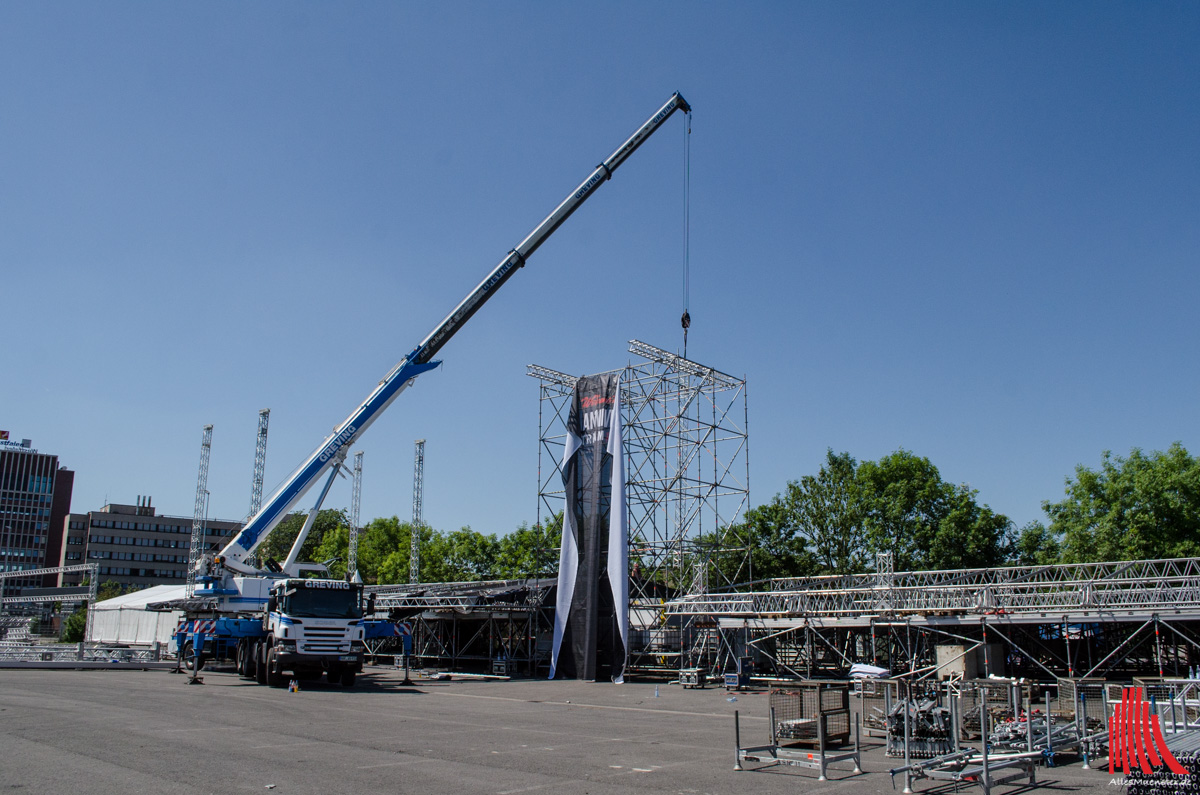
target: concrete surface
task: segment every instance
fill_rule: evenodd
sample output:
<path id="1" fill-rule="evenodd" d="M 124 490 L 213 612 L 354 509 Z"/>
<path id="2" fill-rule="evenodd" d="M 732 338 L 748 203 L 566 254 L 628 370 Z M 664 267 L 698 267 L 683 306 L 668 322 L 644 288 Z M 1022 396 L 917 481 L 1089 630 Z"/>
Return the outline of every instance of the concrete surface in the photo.
<path id="1" fill-rule="evenodd" d="M 637 682 L 621 685 L 534 681 L 415 680 L 414 687 L 403 686 L 398 671 L 370 667 L 352 690 L 309 682 L 299 694 L 257 686 L 229 673 L 204 671 L 205 686 L 188 686 L 186 677 L 158 671 L 0 671 L 0 791 L 28 793 L 261 793 L 271 795 L 306 793 L 410 793 L 423 795 L 564 793 L 792 793 L 803 791 L 832 795 L 898 792 L 886 771 L 900 762 L 884 758 L 880 740 L 865 738 L 864 775 L 851 776 L 846 762 L 823 783 L 814 771 L 784 767 L 734 772 L 733 712 L 741 711 L 743 745 L 767 742 L 766 692 L 728 694 L 720 689 L 687 690 L 671 685 Z M 1077 764 L 1037 771 L 1042 793 L 1121 792 L 1106 771 L 1085 771 Z M 916 783 L 917 793 L 939 790 L 929 781 Z M 1003 795 L 1023 789 L 1007 785 L 993 790 Z"/>

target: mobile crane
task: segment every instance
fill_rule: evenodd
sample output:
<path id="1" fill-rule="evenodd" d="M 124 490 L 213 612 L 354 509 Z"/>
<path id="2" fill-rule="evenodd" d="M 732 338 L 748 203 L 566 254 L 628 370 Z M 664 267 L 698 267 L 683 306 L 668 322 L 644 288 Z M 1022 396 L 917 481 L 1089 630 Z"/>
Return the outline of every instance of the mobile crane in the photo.
<path id="1" fill-rule="evenodd" d="M 627 158 L 678 109 L 690 115 L 691 107 L 677 92 L 594 170 L 477 285 L 421 342 L 387 373 L 365 400 L 290 475 L 230 543 L 215 556 L 205 556 L 197 563 L 196 582 L 204 584 L 185 605 L 186 616 L 175 636 L 181 658 L 190 658 L 197 672 L 205 659 L 236 656 L 239 673 L 265 684 L 284 686 L 288 671 L 303 679 L 325 672 L 330 682 L 351 686 L 363 666 L 365 620 L 374 610 L 373 597 L 364 602 L 362 584 L 336 580 L 303 578 L 302 571 L 321 571 L 321 567 L 298 562 L 297 557 L 332 483 L 342 469 L 351 446 L 416 378 L 441 364 L 433 358 L 453 336 L 571 214 L 599 188 Z M 250 557 L 275 526 L 327 471 L 328 477 L 283 565 L 268 561 L 266 571 L 253 566 Z"/>

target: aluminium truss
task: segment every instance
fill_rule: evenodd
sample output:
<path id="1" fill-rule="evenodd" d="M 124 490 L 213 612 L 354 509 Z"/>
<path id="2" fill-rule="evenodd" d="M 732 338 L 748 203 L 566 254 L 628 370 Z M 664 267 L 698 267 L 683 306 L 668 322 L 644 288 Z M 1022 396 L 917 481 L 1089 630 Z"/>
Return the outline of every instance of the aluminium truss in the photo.
<path id="1" fill-rule="evenodd" d="M 96 603 L 98 588 L 98 563 L 89 563 L 55 567 L 48 567 L 24 571 L 0 572 L 0 594 L 4 593 L 3 585 L 10 579 L 29 577 L 39 577 L 49 574 L 60 574 L 69 573 L 88 572 L 88 584 L 78 587 L 40 588 L 24 589 L 18 595 L 0 597 L 0 615 L 4 612 L 6 605 L 26 605 L 65 602 L 86 599 L 89 607 Z M 94 610 L 88 609 L 87 613 L 84 638 L 91 638 Z"/>
<path id="2" fill-rule="evenodd" d="M 747 399 L 745 381 L 637 340 L 630 341 L 628 351 L 640 358 L 615 371 L 621 380 L 631 572 L 631 598 L 634 604 L 657 604 L 668 594 L 699 593 L 748 577 L 746 547 L 728 534 L 748 505 Z M 561 461 L 573 391 L 577 377 L 531 364 L 527 374 L 540 380 L 538 522 L 554 517 L 564 506 Z"/>
<path id="3" fill-rule="evenodd" d="M 546 601 L 554 580 L 504 580 L 451 583 L 413 584 L 367 586 L 364 591 L 375 596 L 377 612 L 387 611 L 393 618 L 409 622 L 413 639 L 413 656 L 419 665 L 443 667 L 456 671 L 472 669 L 483 674 L 502 670 L 507 674 L 517 673 L 531 676 L 548 663 L 550 626 L 546 617 Z M 367 642 L 372 654 L 393 653 L 400 646 L 397 638 L 386 638 Z"/>
<path id="4" fill-rule="evenodd" d="M 1002 669 L 1040 677 L 1185 671 L 1200 659 L 1200 558 L 896 573 L 881 563 L 876 573 L 772 580 L 763 592 L 720 592 L 682 596 L 665 605 L 667 614 L 708 620 L 734 643 L 767 658 L 777 671 L 788 673 L 843 670 L 855 662 L 880 663 L 913 676 L 944 676 L 937 654 L 938 645 L 959 645 L 965 654 L 978 654 L 985 669 Z"/>
<path id="5" fill-rule="evenodd" d="M 1047 618 L 1075 623 L 1112 619 L 1143 620 L 1166 614 L 1200 620 L 1200 558 L 1173 559 L 962 570 L 904 572 L 882 575 L 876 573 L 772 580 L 768 591 L 712 593 L 685 596 L 666 606 L 670 613 L 733 616 L 817 617 L 845 624 L 867 624 L 887 616 L 919 616 L 933 623 L 977 622 L 982 615 L 1001 623 L 1047 623 Z"/>

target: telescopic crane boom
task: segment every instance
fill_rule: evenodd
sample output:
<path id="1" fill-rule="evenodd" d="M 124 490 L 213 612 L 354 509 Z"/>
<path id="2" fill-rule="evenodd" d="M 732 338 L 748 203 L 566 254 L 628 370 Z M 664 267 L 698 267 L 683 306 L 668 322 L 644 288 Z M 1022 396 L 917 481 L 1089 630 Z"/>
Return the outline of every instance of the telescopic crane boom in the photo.
<path id="1" fill-rule="evenodd" d="M 406 356 L 394 366 L 367 397 L 284 482 L 248 522 L 243 530 L 219 553 L 218 562 L 233 572 L 248 574 L 257 572 L 246 560 L 287 513 L 331 466 L 341 466 L 350 447 L 417 376 L 440 365 L 433 357 L 563 222 L 607 180 L 611 178 L 614 171 L 678 109 L 690 114 L 691 109 L 680 93 L 676 93 L 574 190 L 523 240 Z"/>

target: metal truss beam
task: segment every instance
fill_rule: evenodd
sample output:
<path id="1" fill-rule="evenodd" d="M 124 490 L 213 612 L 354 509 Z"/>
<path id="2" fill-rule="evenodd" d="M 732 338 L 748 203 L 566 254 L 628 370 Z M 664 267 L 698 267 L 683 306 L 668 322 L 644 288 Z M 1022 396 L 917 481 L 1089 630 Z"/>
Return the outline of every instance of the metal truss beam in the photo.
<path id="1" fill-rule="evenodd" d="M 1164 618 L 1200 619 L 1200 558 L 941 571 L 907 572 L 773 580 L 766 591 L 697 594 L 673 600 L 665 608 L 669 614 L 757 618 L 816 617 L 827 624 L 864 625 L 890 617 L 911 617 L 930 624 L 976 622 L 982 617 L 998 623 L 1049 623 L 1066 620 L 1073 623 L 1119 619 L 1126 621 L 1144 620 L 1158 614 Z"/>

